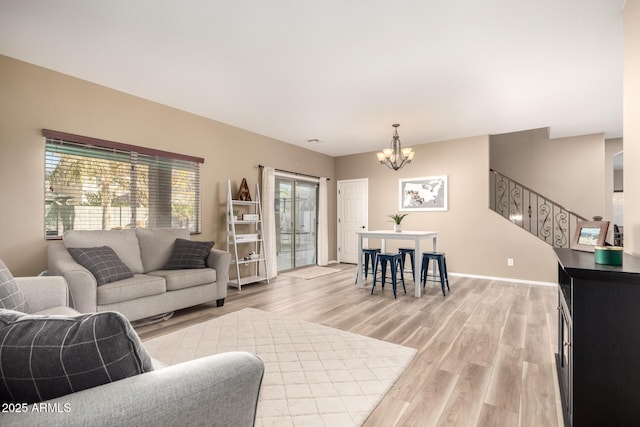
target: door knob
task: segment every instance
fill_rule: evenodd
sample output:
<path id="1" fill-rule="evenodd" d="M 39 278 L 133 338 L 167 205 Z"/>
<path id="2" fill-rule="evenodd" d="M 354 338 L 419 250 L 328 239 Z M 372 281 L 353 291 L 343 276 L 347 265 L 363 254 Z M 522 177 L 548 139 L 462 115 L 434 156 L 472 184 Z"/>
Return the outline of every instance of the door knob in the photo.
<path id="1" fill-rule="evenodd" d="M 364 229 L 367 227 L 363 226 L 360 228 Z"/>

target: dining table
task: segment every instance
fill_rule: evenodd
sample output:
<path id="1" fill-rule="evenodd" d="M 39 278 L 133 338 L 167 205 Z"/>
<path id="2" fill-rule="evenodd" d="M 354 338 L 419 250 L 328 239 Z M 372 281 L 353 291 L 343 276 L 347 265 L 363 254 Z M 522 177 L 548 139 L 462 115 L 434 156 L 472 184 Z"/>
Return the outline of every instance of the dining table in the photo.
<path id="1" fill-rule="evenodd" d="M 372 231 L 357 231 L 358 238 L 357 241 L 358 246 L 357 250 L 358 256 L 357 265 L 356 286 L 363 287 L 362 260 L 362 252 L 364 239 L 381 239 L 381 253 L 386 252 L 386 240 L 401 240 L 414 242 L 414 261 L 415 275 L 419 280 L 414 279 L 415 291 L 415 297 L 421 297 L 421 282 L 420 278 L 422 263 L 421 241 L 427 239 L 432 239 L 432 249 L 435 253 L 437 249 L 437 231 L 413 231 L 376 230 Z"/>

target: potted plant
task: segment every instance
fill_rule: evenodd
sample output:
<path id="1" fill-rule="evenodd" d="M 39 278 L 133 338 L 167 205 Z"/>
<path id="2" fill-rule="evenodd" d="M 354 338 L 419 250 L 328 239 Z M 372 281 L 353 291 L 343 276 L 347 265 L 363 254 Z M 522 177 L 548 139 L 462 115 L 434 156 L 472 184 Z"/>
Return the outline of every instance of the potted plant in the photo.
<path id="1" fill-rule="evenodd" d="M 390 217 L 394 223 L 394 231 L 396 232 L 400 232 L 401 230 L 401 223 L 404 218 L 408 215 L 408 213 L 400 214 L 401 213 L 397 213 L 392 215 L 388 215 L 388 217 Z"/>

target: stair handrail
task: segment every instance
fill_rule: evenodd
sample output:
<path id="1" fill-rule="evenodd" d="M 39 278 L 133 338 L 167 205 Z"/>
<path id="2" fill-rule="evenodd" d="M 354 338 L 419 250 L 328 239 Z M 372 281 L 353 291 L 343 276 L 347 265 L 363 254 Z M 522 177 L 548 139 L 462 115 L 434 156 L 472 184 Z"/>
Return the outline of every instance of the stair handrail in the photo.
<path id="1" fill-rule="evenodd" d="M 554 247 L 570 247 L 573 228 L 580 221 L 586 221 L 586 218 L 570 210 L 558 203 L 502 173 L 490 168 L 490 179 L 489 208 L 504 218 Z"/>
<path id="2" fill-rule="evenodd" d="M 548 200 L 551 204 L 555 205 L 561 209 L 575 216 L 579 219 L 583 221 L 588 221 L 587 217 L 584 217 L 556 202 L 536 191 L 514 179 L 502 173 L 490 168 L 490 172 L 498 176 L 503 177 L 512 182 L 532 193 L 544 199 Z"/>

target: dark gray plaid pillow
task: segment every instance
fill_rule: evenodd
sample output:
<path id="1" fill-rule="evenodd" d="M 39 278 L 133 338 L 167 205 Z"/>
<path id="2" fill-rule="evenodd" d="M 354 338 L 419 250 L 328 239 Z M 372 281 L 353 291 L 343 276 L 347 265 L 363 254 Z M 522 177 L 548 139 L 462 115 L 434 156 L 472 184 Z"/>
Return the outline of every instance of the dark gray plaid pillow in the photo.
<path id="1" fill-rule="evenodd" d="M 206 259 L 209 255 L 214 244 L 214 242 L 209 242 L 193 241 L 179 238 L 175 240 L 171 256 L 167 264 L 164 269 L 168 270 L 181 269 L 206 268 Z"/>
<path id="2" fill-rule="evenodd" d="M 131 271 L 110 247 L 106 246 L 101 247 L 85 248 L 68 248 L 69 252 L 75 261 L 90 271 L 96 279 L 98 286 L 108 283 L 133 277 L 133 273 Z"/>
<path id="3" fill-rule="evenodd" d="M 14 278 L 7 268 L 4 263 L 0 260 L 0 308 L 19 311 L 26 311 L 26 303 L 22 291 L 18 288 Z"/>
<path id="4" fill-rule="evenodd" d="M 0 383 L 0 401 L 6 402 L 32 403 L 50 399 L 153 370 L 151 361 L 134 330 L 124 316 L 115 312 L 108 312 L 85 314 L 72 317 L 27 315 L 14 311 L 0 309 L 0 369 L 3 379 Z"/>

